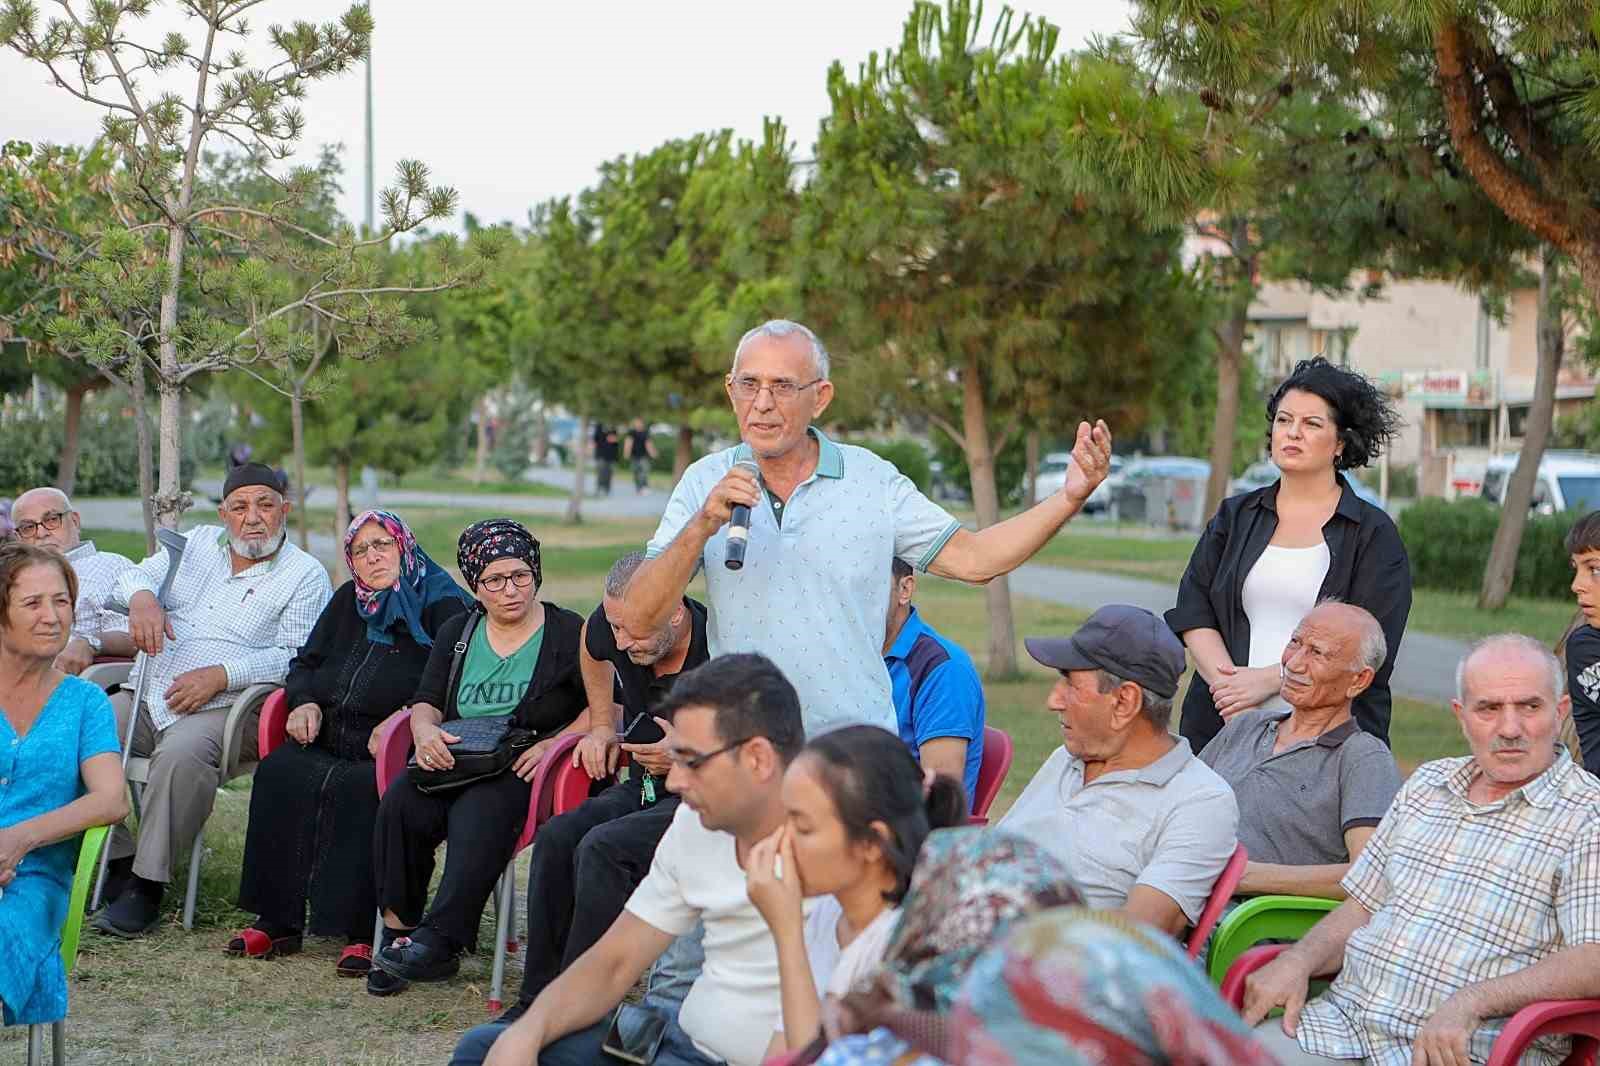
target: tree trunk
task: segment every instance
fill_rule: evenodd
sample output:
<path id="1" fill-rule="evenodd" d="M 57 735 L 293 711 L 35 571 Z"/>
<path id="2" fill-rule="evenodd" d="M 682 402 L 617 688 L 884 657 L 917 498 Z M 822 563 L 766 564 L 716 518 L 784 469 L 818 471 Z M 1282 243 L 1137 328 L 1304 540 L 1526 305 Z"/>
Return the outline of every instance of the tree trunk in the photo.
<path id="1" fill-rule="evenodd" d="M 1229 224 L 1233 255 L 1222 268 L 1229 279 L 1228 315 L 1216 328 L 1216 389 L 1209 476 L 1205 504 L 1205 520 L 1215 513 L 1226 494 L 1235 450 L 1237 426 L 1240 408 L 1239 393 L 1244 344 L 1248 326 L 1249 305 L 1254 295 L 1254 256 L 1250 250 L 1248 220 L 1237 216 Z"/>
<path id="2" fill-rule="evenodd" d="M 143 360 L 137 357 L 132 360 L 132 373 L 130 393 L 136 430 L 136 446 L 138 450 L 138 483 L 143 523 L 147 543 L 146 555 L 154 555 L 156 550 L 155 529 L 153 447 L 147 409 L 147 395 Z"/>
<path id="3" fill-rule="evenodd" d="M 64 431 L 63 444 L 56 476 L 56 487 L 70 497 L 74 492 L 80 449 L 80 433 L 83 402 L 88 389 L 87 385 L 66 389 L 65 398 Z"/>
<path id="4" fill-rule="evenodd" d="M 999 521 L 999 504 L 996 480 L 996 462 L 987 422 L 980 367 L 977 358 L 969 359 L 963 374 L 964 405 L 963 410 L 964 448 L 969 467 L 970 485 L 979 529 L 986 528 Z M 1014 625 L 1008 579 L 1002 575 L 987 583 L 985 590 L 989 626 L 988 677 L 996 681 L 1017 677 Z"/>
<path id="5" fill-rule="evenodd" d="M 342 544 L 342 538 L 353 518 L 351 513 L 349 492 L 351 467 L 350 461 L 346 458 L 337 460 L 334 465 L 336 499 L 335 503 L 334 534 L 336 542 Z M 349 577 L 342 550 L 337 553 L 336 567 L 340 576 Z"/>
<path id="6" fill-rule="evenodd" d="M 471 480 L 475 486 L 483 482 L 490 451 L 490 425 L 489 396 L 486 392 L 479 400 L 477 406 L 478 417 L 475 461 Z"/>
<path id="7" fill-rule="evenodd" d="M 678 425 L 674 459 L 673 478 L 674 486 L 680 480 L 692 461 L 693 439 L 693 428 L 687 424 Z"/>
<path id="8" fill-rule="evenodd" d="M 551 445 L 548 419 L 542 407 L 534 413 L 533 464 L 539 466 L 543 466 L 547 464 Z"/>
<path id="9" fill-rule="evenodd" d="M 310 552 L 307 502 L 303 411 L 305 399 L 297 386 L 291 394 L 291 424 L 293 457 L 295 469 L 295 506 L 298 512 L 297 527 L 300 549 Z"/>
<path id="10" fill-rule="evenodd" d="M 1551 245 L 1544 246 L 1537 323 L 1537 368 L 1535 386 L 1519 458 L 1506 487 L 1502 512 L 1485 569 L 1478 605 L 1480 609 L 1497 610 L 1505 605 L 1513 583 L 1518 554 L 1539 465 L 1552 426 L 1557 379 L 1563 355 L 1564 339 L 1562 315 L 1555 298 L 1558 253 Z"/>
<path id="11" fill-rule="evenodd" d="M 580 524 L 582 520 L 581 508 L 585 485 L 586 464 L 585 460 L 590 441 L 591 424 L 587 416 L 582 416 L 579 420 L 573 448 L 574 459 L 573 464 L 574 481 L 566 512 L 565 521 L 570 524 Z"/>
<path id="12" fill-rule="evenodd" d="M 156 384 L 159 397 L 159 459 L 155 508 L 156 522 L 167 528 L 175 528 L 189 502 L 182 493 L 181 476 L 182 407 L 181 402 L 180 364 L 177 350 L 178 308 L 186 234 L 184 225 L 174 223 L 168 227 L 168 243 L 166 253 L 166 271 L 160 303 L 158 344 L 160 373 Z M 186 211 L 188 206 L 185 202 L 179 206 Z"/>
<path id="13" fill-rule="evenodd" d="M 1037 482 L 1039 472 L 1041 440 L 1039 430 L 1029 429 L 1025 436 L 1025 455 L 1027 496 L 1026 505 L 1031 507 L 1039 501 Z"/>

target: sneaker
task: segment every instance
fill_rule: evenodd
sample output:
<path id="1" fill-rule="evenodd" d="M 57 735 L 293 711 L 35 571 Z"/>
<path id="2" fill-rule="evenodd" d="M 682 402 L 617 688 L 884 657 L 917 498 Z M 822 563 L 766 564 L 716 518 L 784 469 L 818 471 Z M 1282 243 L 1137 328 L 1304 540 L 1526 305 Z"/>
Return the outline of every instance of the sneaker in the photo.
<path id="1" fill-rule="evenodd" d="M 369 994 L 382 997 L 401 993 L 409 986 L 409 982 L 386 972 L 374 965 L 369 970 L 366 976 L 366 989 Z"/>
<path id="2" fill-rule="evenodd" d="M 99 932 L 124 939 L 134 939 L 147 934 L 159 923 L 161 903 L 166 885 L 135 877 L 130 885 L 94 917 L 90 925 Z"/>
<path id="3" fill-rule="evenodd" d="M 393 976 L 416 982 L 438 982 L 455 976 L 460 967 L 460 953 L 442 937 L 430 930 L 418 930 L 416 935 L 399 937 L 381 949 L 373 961 L 374 968 L 383 970 Z"/>

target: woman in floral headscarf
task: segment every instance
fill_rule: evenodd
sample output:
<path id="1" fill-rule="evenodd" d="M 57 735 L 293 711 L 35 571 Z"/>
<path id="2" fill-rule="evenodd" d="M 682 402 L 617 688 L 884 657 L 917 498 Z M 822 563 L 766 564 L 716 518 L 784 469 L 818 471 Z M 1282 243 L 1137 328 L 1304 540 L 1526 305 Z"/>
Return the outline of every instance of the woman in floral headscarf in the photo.
<path id="1" fill-rule="evenodd" d="M 587 699 L 578 666 L 583 619 L 575 613 L 537 599 L 542 579 L 539 543 L 524 526 L 507 518 L 474 523 L 458 539 L 458 566 L 479 603 L 473 612 L 443 625 L 416 690 L 410 721 L 416 764 L 390 785 L 381 801 L 372 851 L 385 932 L 366 985 L 372 995 L 400 993 L 412 981 L 442 981 L 458 972 L 460 954 L 472 948 L 485 903 L 512 856 L 527 813 L 531 780 L 545 751 L 560 733 L 588 730 Z M 445 791 L 424 791 L 429 775 L 453 767 L 449 745 L 461 739 L 450 730 L 458 720 L 502 716 L 537 739 L 505 772 Z M 430 906 L 427 895 L 439 843 L 448 843 L 442 880 Z"/>
<path id="2" fill-rule="evenodd" d="M 831 1028 L 838 1036 L 818 1060 L 826 1066 L 937 1066 L 942 1063 L 1008 1066 L 1045 1062 L 1074 1066 L 1272 1066 L 1273 1061 L 1210 986 L 1201 970 L 1161 933 L 1119 917 L 1085 909 L 1057 861 L 1030 843 L 999 831 L 965 830 L 937 832 L 928 839 L 880 973 L 845 1000 Z"/>
<path id="3" fill-rule="evenodd" d="M 410 529 L 393 513 L 367 510 L 350 523 L 344 539 L 345 562 L 354 577 L 332 596 L 306 644 L 291 663 L 286 681 L 288 743 L 279 746 L 258 767 L 253 782 L 239 905 L 259 917 L 230 941 L 228 954 L 265 957 L 299 951 L 309 903 L 311 933 L 347 939 L 336 966 L 342 976 L 364 976 L 370 967 L 370 939 L 376 898 L 371 861 L 372 835 L 378 809 L 374 762 L 377 737 L 385 720 L 411 700 L 440 627 L 465 612 L 473 599 L 418 546 Z"/>

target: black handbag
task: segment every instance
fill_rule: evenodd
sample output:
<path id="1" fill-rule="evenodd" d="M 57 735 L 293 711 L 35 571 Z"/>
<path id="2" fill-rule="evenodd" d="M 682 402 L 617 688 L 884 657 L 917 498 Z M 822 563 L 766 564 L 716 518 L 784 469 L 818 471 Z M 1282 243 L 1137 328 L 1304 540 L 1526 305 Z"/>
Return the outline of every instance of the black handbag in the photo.
<path id="1" fill-rule="evenodd" d="M 458 737 L 458 741 L 447 746 L 454 763 L 450 768 L 432 769 L 418 766 L 414 750 L 406 766 L 417 789 L 427 795 L 455 790 L 495 777 L 509 769 L 522 754 L 540 739 L 534 731 L 517 725 L 513 714 L 449 719 L 456 706 L 458 682 L 469 643 L 483 615 L 475 609 L 469 616 L 455 645 L 448 683 L 447 731 Z"/>

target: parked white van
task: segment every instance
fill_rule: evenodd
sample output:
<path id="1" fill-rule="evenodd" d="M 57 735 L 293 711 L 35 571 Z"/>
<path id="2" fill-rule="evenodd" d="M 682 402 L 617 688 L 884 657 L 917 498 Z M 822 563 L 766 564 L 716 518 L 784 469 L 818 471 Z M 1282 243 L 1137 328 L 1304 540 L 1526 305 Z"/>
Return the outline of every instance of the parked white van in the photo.
<path id="1" fill-rule="evenodd" d="M 1542 514 L 1551 514 L 1561 511 L 1586 512 L 1600 508 L 1600 455 L 1580 451 L 1547 450 L 1540 462 L 1530 504 L 1531 511 Z M 1503 505 L 1506 486 L 1518 460 L 1518 455 L 1514 453 L 1488 460 L 1480 495 Z"/>

